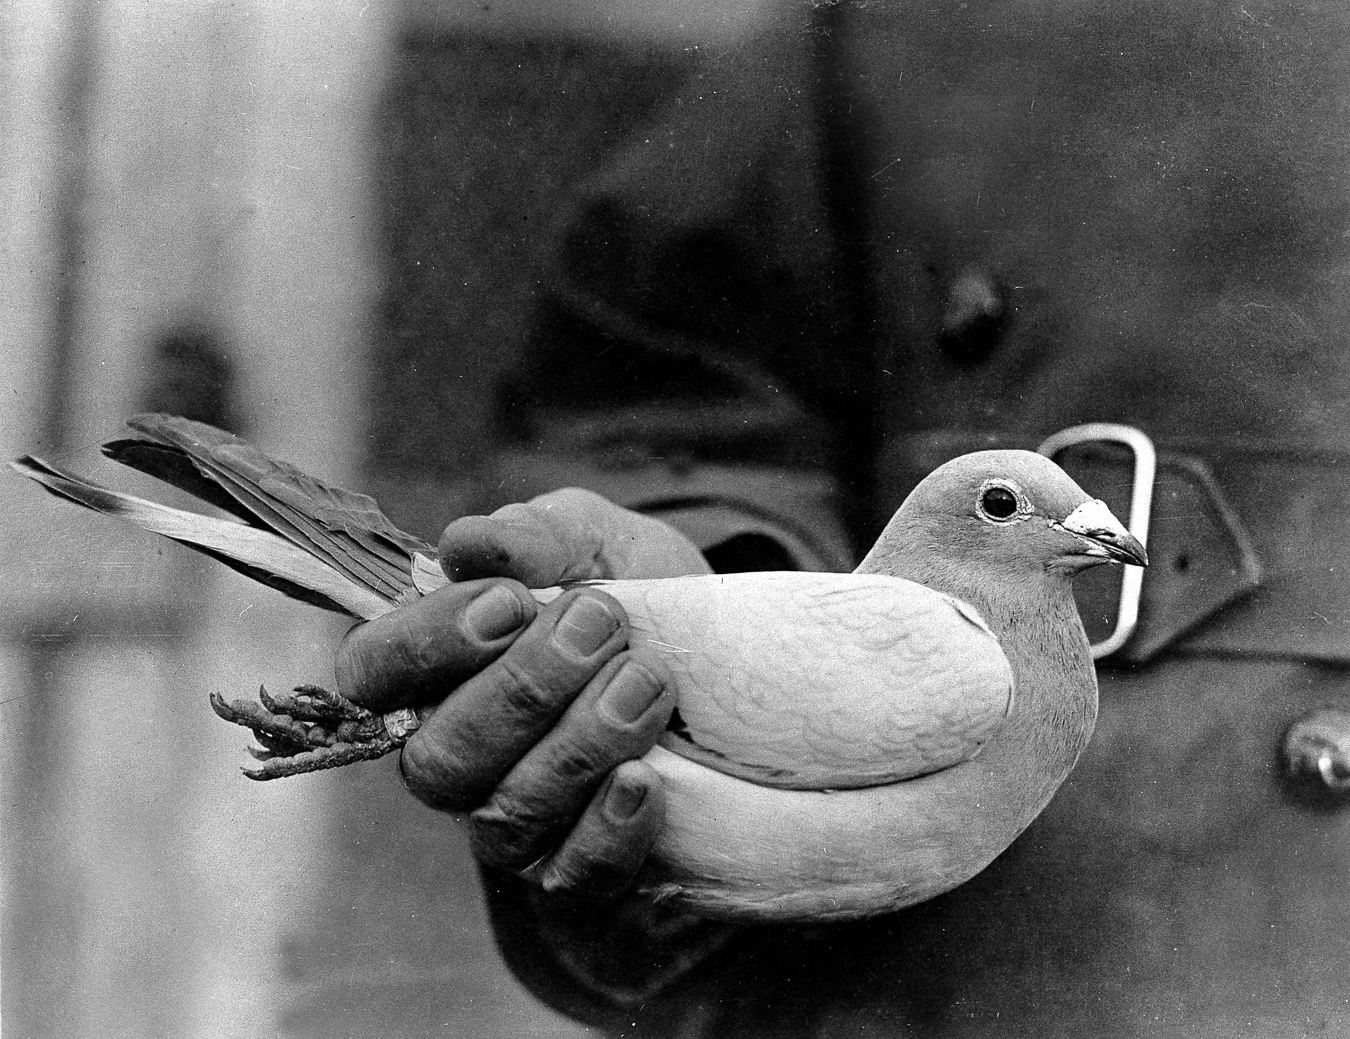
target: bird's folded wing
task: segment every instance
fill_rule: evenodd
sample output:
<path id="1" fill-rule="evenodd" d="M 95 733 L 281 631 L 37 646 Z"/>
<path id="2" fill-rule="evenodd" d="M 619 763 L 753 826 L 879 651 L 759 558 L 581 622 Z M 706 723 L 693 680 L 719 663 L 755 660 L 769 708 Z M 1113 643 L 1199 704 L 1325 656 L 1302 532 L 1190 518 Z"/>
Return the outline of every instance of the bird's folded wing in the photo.
<path id="1" fill-rule="evenodd" d="M 679 716 L 665 743 L 668 749 L 733 775 L 774 786 L 818 789 L 880 785 L 934 772 L 970 759 L 999 731 L 1013 703 L 1013 673 L 996 638 L 970 606 L 911 582 L 876 575 L 773 573 L 742 574 L 603 585 L 624 604 L 634 627 L 633 651 L 659 654 L 677 682 Z"/>
<path id="2" fill-rule="evenodd" d="M 307 550 L 266 529 L 233 519 L 213 517 L 178 509 L 107 489 L 29 455 L 14 461 L 11 466 L 55 495 L 190 546 L 261 582 L 299 600 L 367 620 L 393 610 L 396 601 L 350 579 Z"/>
<path id="3" fill-rule="evenodd" d="M 411 564 L 415 553 L 432 553 L 430 545 L 394 527 L 371 497 L 325 483 L 284 462 L 276 460 L 230 434 L 202 423 L 160 413 L 135 416 L 127 423 L 149 440 L 120 440 L 104 446 L 105 454 L 117 461 L 145 471 L 224 508 L 251 523 L 267 528 L 343 573 L 349 580 L 395 602 L 416 596 Z"/>

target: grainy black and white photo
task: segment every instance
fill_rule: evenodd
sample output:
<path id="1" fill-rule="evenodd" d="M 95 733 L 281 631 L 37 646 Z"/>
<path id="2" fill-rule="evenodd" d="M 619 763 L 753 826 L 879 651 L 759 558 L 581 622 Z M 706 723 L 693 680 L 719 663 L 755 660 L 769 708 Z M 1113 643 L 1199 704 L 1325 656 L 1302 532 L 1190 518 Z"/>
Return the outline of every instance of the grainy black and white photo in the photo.
<path id="1" fill-rule="evenodd" d="M 1318 0 L 8 0 L 0 5 L 0 479 L 0 1028 L 7 1039 L 601 1039 L 1305 1039 L 1350 1036 L 1350 7 Z"/>

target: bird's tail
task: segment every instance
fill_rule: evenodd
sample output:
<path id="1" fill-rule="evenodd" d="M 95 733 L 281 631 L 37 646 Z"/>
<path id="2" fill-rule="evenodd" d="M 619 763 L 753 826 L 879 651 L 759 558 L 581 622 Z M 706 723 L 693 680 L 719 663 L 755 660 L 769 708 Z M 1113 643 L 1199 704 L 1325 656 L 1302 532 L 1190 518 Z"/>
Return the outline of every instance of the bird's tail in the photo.
<path id="1" fill-rule="evenodd" d="M 107 489 L 32 456 L 19 458 L 11 466 L 58 496 L 186 544 L 294 598 L 363 619 L 371 619 L 446 583 L 430 545 L 396 528 L 370 497 L 325 483 L 213 426 L 169 415 L 150 414 L 133 417 L 127 424 L 144 438 L 116 440 L 103 447 L 106 456 L 151 475 L 223 510 L 230 519 L 186 511 Z"/>

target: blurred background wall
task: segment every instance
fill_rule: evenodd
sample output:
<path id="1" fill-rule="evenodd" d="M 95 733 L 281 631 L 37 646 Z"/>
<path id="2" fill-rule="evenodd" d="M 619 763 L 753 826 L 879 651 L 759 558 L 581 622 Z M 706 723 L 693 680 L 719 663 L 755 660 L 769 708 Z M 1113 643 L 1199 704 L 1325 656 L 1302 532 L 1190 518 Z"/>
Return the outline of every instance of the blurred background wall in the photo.
<path id="1" fill-rule="evenodd" d="M 729 45 L 777 0 L 723 7 L 709 0 L 504 0 L 491 4 L 337 0 L 205 2 L 134 0 L 10 0 L 0 13 L 0 197 L 4 218 L 0 266 L 0 449 L 8 457 L 29 451 L 136 493 L 149 487 L 101 462 L 97 449 L 135 410 L 166 409 L 220 423 L 318 475 L 379 491 L 404 524 L 430 535 L 470 500 L 465 476 L 481 438 L 490 381 L 513 357 L 551 217 L 568 185 L 660 101 L 700 46 Z M 344 623 L 283 599 L 185 551 L 57 502 L 7 475 L 0 518 L 0 761 L 3 900 L 0 1018 L 5 1036 L 563 1035 L 584 1033 L 534 1003 L 503 970 L 486 930 L 473 869 L 455 824 L 410 802 L 389 760 L 260 787 L 238 775 L 246 738 L 210 715 L 207 692 L 246 696 L 260 683 L 331 682 L 331 653 Z"/>

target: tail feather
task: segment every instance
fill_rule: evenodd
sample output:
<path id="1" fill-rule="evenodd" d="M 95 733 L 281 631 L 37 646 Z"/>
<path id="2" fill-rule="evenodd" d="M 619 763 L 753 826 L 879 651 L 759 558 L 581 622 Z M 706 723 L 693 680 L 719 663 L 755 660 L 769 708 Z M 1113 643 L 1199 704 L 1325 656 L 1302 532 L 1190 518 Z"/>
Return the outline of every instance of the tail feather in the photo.
<path id="1" fill-rule="evenodd" d="M 169 538 L 204 553 L 229 566 L 296 599 L 367 620 L 393 610 L 397 602 L 351 580 L 310 553 L 267 530 L 232 519 L 212 517 L 171 507 L 107 489 L 32 456 L 25 456 L 10 464 L 15 470 L 32 479 L 57 496 Z"/>

